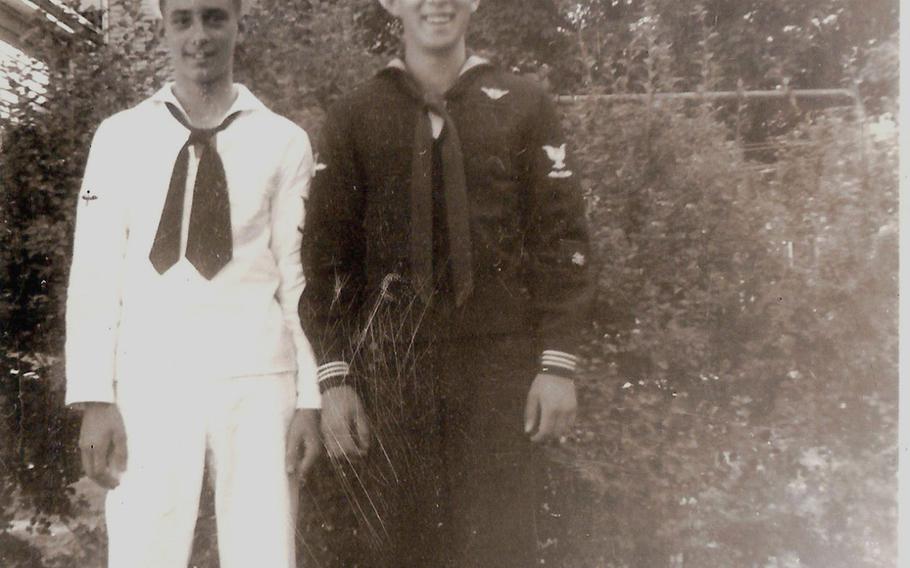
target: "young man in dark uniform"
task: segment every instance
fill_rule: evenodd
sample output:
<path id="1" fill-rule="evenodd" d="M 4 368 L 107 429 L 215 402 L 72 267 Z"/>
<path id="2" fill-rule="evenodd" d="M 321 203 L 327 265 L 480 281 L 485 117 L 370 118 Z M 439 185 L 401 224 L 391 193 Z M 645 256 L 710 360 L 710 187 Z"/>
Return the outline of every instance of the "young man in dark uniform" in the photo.
<path id="1" fill-rule="evenodd" d="M 340 459 L 366 453 L 371 419 L 376 435 L 373 457 L 389 466 L 383 474 L 363 474 L 396 489 L 386 496 L 389 510 L 369 502 L 391 547 L 382 563 L 389 566 L 527 566 L 536 565 L 534 443 L 568 434 L 577 406 L 574 381 L 578 340 L 592 291 L 583 200 L 552 102 L 540 87 L 466 53 L 465 33 L 477 0 L 381 0 L 385 9 L 402 22 L 405 54 L 331 108 L 318 148 L 316 174 L 306 208 L 303 260 L 307 283 L 301 302 L 301 318 L 316 351 L 323 402 L 322 428 L 329 454 Z"/>

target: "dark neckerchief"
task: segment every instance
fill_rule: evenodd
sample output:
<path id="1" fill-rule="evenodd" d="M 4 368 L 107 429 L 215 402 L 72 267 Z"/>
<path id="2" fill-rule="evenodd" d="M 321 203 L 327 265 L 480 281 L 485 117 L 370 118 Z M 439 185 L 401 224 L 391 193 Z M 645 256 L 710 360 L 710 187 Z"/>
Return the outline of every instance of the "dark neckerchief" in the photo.
<path id="1" fill-rule="evenodd" d="M 485 62 L 465 70 L 441 99 L 427 96 L 408 72 L 398 67 L 390 66 L 380 71 L 380 75 L 386 75 L 393 79 L 402 91 L 415 101 L 417 113 L 412 160 L 410 201 L 411 219 L 409 247 L 412 283 L 422 298 L 429 302 L 434 289 L 432 177 L 434 140 L 429 111 L 443 119 L 443 129 L 439 140 L 449 248 L 449 261 L 456 306 L 462 305 L 474 290 L 468 201 L 461 144 L 456 126 L 445 107 L 446 101 L 458 96 L 471 84 L 476 73 L 490 66 Z"/>
<path id="2" fill-rule="evenodd" d="M 229 199 L 223 164 L 215 146 L 215 136 L 230 125 L 239 116 L 240 111 L 232 113 L 216 128 L 202 129 L 194 127 L 179 109 L 171 103 L 166 103 L 167 109 L 189 132 L 188 138 L 179 151 L 172 172 L 168 191 L 149 258 L 158 273 L 164 273 L 179 260 L 181 230 L 189 154 L 189 147 L 194 144 L 201 153 L 195 180 L 185 256 L 207 280 L 212 278 L 232 259 L 232 234 Z"/>

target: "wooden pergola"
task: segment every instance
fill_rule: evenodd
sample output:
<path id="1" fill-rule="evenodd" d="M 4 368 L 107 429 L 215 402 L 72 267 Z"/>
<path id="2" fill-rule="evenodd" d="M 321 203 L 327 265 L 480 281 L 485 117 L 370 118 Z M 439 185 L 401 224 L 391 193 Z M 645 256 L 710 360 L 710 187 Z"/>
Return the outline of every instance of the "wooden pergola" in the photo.
<path id="1" fill-rule="evenodd" d="M 98 25 L 58 0 L 0 0 L 0 40 L 27 53 L 29 52 L 28 39 L 33 30 L 36 19 L 45 19 L 53 22 L 62 33 L 72 35 L 81 35 L 93 41 L 101 41 L 101 29 Z"/>
<path id="2" fill-rule="evenodd" d="M 17 93 L 28 92 L 41 94 L 47 67 L 56 63 L 45 59 L 46 52 L 39 56 L 35 47 L 34 35 L 47 26 L 38 24 L 50 24 L 54 38 L 62 45 L 76 38 L 101 44 L 103 38 L 100 21 L 94 21 L 76 11 L 60 0 L 0 0 L 0 116 L 6 116 L 10 104 L 17 100 Z M 23 65 L 31 71 L 26 75 L 22 74 Z"/>

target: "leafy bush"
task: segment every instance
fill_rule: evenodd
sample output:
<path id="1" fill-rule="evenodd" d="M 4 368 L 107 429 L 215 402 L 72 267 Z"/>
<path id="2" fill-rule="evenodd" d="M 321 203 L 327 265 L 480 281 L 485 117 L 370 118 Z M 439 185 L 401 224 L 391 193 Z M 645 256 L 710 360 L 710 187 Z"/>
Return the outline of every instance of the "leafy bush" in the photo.
<path id="1" fill-rule="evenodd" d="M 598 316 L 599 334 L 590 344 L 592 371 L 582 386 L 583 415 L 574 446 L 560 449 L 547 509 L 575 521 L 548 520 L 550 561 L 567 566 L 738 565 L 797 566 L 801 560 L 828 566 L 889 566 L 895 554 L 897 331 L 897 212 L 896 140 L 889 117 L 866 126 L 848 109 L 807 117 L 798 128 L 773 142 L 776 159 L 770 163 L 751 162 L 703 108 L 606 106 L 594 103 L 575 108 L 566 121 L 579 149 L 600 264 Z"/>
<path id="2" fill-rule="evenodd" d="M 78 457 L 75 452 L 78 426 L 72 415 L 63 409 L 62 382 L 63 311 L 76 199 L 91 136 L 103 117 L 134 103 L 156 82 L 161 67 L 147 60 L 146 53 L 154 50 L 155 40 L 150 24 L 138 21 L 136 12 L 125 14 L 124 29 L 114 30 L 121 41 L 99 46 L 83 38 L 70 38 L 66 46 L 48 23 L 39 24 L 33 36 L 37 51 L 47 53 L 49 83 L 44 93 L 19 91 L 20 100 L 2 126 L 3 143 L 0 155 L 0 189 L 3 198 L 0 213 L 0 313 L 2 345 L 0 352 L 0 405 L 4 410 L 0 456 L 4 466 L 0 471 L 0 528 L 5 550 L 16 546 L 28 552 L 29 546 L 9 530 L 12 519 L 30 511 L 28 531 L 32 538 L 49 537 L 52 523 L 71 522 L 86 505 L 69 486 L 79 475 Z M 9 566 L 40 566 L 33 553 L 25 553 L 20 559 L 4 558 Z M 88 525 L 77 523 L 72 530 L 81 535 L 96 534 Z M 76 548 L 66 554 L 76 566 L 85 558 Z M 96 559 L 96 548 L 89 539 L 82 552 Z"/>

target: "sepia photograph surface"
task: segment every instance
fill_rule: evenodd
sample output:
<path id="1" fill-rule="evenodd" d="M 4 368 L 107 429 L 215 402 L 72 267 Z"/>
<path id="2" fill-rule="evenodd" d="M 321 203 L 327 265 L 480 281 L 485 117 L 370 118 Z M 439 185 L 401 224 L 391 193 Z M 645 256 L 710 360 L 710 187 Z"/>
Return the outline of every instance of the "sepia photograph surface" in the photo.
<path id="1" fill-rule="evenodd" d="M 286 566 L 256 555 L 228 519 L 265 531 L 273 514 L 286 516 L 291 561 L 306 567 L 539 566 L 570 568 L 890 568 L 898 564 L 898 0 L 129 0 L 0 0 L 0 568 L 81 568 L 126 566 L 121 526 L 139 507 L 117 506 L 120 475 L 138 469 L 139 453 L 118 457 L 116 439 L 100 458 L 111 465 L 109 484 L 85 461 L 92 404 L 120 409 L 129 424 L 145 405 L 152 435 L 183 437 L 182 413 L 203 417 L 213 396 L 196 391 L 200 352 L 218 375 L 245 377 L 289 373 L 284 396 L 263 411 L 301 440 L 285 504 L 271 508 L 272 482 L 243 477 L 256 508 L 224 490 L 254 458 L 219 450 L 218 433 L 206 433 L 195 472 L 178 482 L 195 518 L 178 541 L 165 535 L 154 547 L 188 559 L 148 566 Z M 175 272 L 167 295 L 113 296 L 138 279 L 90 259 L 110 247 L 101 229 L 112 193 L 93 192 L 106 171 L 117 172 L 113 193 L 154 185 L 162 199 L 128 198 L 123 242 L 155 241 L 142 275 L 185 270 L 208 285 L 234 277 L 255 242 L 245 223 L 263 230 L 263 252 L 277 268 L 253 268 L 232 290 L 275 281 L 266 295 L 280 329 L 274 342 L 254 327 L 266 318 L 251 296 L 213 297 Z M 231 194 L 227 258 L 209 241 L 194 262 L 191 212 L 179 213 L 173 263 L 156 264 L 179 160 L 196 180 L 190 204 L 212 168 L 231 192 L 250 179 L 291 192 L 264 196 L 260 210 Z M 223 44 L 240 117 L 200 124 L 180 93 L 190 44 L 200 68 L 215 68 Z M 178 46 L 176 4 L 207 27 L 223 8 L 237 21 L 228 45 L 208 37 Z M 441 54 L 453 44 L 459 58 L 441 98 L 431 96 L 416 65 L 415 45 L 425 50 L 428 77 L 443 76 Z M 419 211 L 426 213 L 427 270 L 448 279 L 424 297 L 418 286 Z M 128 309 L 151 320 L 164 313 L 178 317 L 140 339 L 126 328 Z M 338 441 L 329 417 L 336 407 L 351 412 L 350 442 Z M 156 382 L 155 395 L 135 394 L 130 419 L 127 373 Z M 159 96 L 187 109 L 131 120 Z M 112 373 L 106 385 L 73 387 L 84 368 Z M 74 291 L 108 301 L 117 314 L 80 303 Z M 548 415 L 547 395 L 560 389 L 565 410 Z M 166 130 L 176 140 L 165 160 L 154 154 Z M 425 210 L 417 202 L 421 162 L 427 167 Z M 425 28 L 457 38 L 444 45 L 419 34 Z M 269 363 L 247 365 L 251 342 Z M 411 99 L 390 97 L 390 76 Z M 360 176 L 328 198 L 332 182 Z M 155 159 L 163 164 L 154 180 L 145 171 Z M 246 113 L 269 113 L 255 129 Z M 283 453 L 284 432 L 267 439 Z M 247 327 L 230 336 L 222 321 Z"/>

